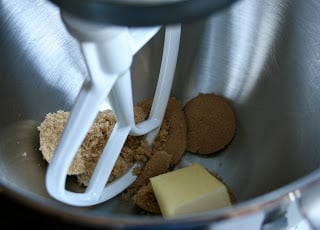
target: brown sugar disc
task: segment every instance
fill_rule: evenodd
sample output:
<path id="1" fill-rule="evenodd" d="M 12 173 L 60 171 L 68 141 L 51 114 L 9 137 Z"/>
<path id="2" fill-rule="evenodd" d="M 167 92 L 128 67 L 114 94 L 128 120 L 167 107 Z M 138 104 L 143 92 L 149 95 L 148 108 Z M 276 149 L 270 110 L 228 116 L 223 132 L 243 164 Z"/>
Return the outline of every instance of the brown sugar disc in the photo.
<path id="1" fill-rule="evenodd" d="M 184 110 L 187 126 L 187 146 L 186 150 L 193 153 L 204 154 L 204 155 L 214 153 L 226 147 L 226 145 L 230 143 L 235 133 L 236 127 L 236 119 L 232 108 L 226 99 L 221 96 L 213 94 L 201 94 L 201 93 L 189 101 L 184 105 Z"/>

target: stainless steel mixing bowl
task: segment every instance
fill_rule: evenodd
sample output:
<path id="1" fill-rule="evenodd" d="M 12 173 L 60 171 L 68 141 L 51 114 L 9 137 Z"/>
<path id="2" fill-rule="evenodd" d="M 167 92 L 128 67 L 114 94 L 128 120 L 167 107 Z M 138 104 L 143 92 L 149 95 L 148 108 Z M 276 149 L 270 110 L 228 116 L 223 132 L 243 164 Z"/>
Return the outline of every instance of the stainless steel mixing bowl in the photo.
<path id="1" fill-rule="evenodd" d="M 48 1 L 40 0 L 0 0 L 0 49 L 2 53 L 0 64 L 0 184 L 4 193 L 34 208 L 44 211 L 49 215 L 62 217 L 67 221 L 74 221 L 81 224 L 100 227 L 129 228 L 165 227 L 169 229 L 197 228 L 234 229 L 249 227 L 253 229 L 277 229 L 294 226 L 295 221 L 290 219 L 290 211 L 293 206 L 301 219 L 314 227 L 320 227 L 320 147 L 319 143 L 320 131 L 320 2 L 315 0 L 304 1 L 294 0 L 243 0 L 208 18 L 182 25 L 182 36 L 180 52 L 172 95 L 184 103 L 199 93 L 215 93 L 227 97 L 231 102 L 237 116 L 237 128 L 236 135 L 230 146 L 217 155 L 202 157 L 186 153 L 182 162 L 199 162 L 220 175 L 235 193 L 238 202 L 232 207 L 167 221 L 158 216 L 144 216 L 139 214 L 134 206 L 119 197 L 95 207 L 80 208 L 65 205 L 51 198 L 47 193 L 44 184 L 46 164 L 38 150 L 39 145 L 37 127 L 48 112 L 70 109 L 84 79 L 88 74 L 77 43 L 67 32 L 60 18 L 59 9 Z M 132 70 L 135 102 L 141 101 L 153 92 L 160 65 L 163 33 L 160 33 L 135 56 Z"/>

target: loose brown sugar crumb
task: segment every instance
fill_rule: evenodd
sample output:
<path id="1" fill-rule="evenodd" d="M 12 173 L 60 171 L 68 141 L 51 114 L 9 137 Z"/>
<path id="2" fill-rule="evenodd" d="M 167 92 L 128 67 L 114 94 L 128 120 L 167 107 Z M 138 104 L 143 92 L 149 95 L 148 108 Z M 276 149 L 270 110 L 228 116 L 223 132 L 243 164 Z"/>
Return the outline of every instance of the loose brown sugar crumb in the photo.
<path id="1" fill-rule="evenodd" d="M 178 163 L 184 154 L 186 147 L 186 125 L 181 103 L 175 98 L 171 97 L 167 106 L 165 116 L 158 134 L 152 145 L 152 155 L 143 167 L 139 171 L 137 180 L 122 194 L 127 199 L 130 197 L 136 197 L 133 202 L 139 202 L 143 199 L 144 204 L 143 207 L 149 206 L 154 207 L 154 195 L 151 195 L 151 191 L 148 192 L 148 196 L 144 197 L 144 199 L 142 193 L 147 191 L 143 189 L 141 189 L 149 183 L 149 178 L 156 175 L 166 172 Z M 151 108 L 152 98 L 150 98 L 137 105 L 144 110 L 144 112 L 149 114 Z M 136 205 L 142 207 L 142 203 Z"/>
<path id="2" fill-rule="evenodd" d="M 161 212 L 160 208 L 159 206 L 152 188 L 151 183 L 147 183 L 149 184 L 142 186 L 133 198 L 134 201 L 136 205 L 146 211 L 151 212 L 149 213 L 160 214 Z"/>
<path id="3" fill-rule="evenodd" d="M 147 161 L 145 165 L 141 171 L 138 177 L 135 181 L 130 187 L 137 190 L 142 186 L 147 184 L 149 182 L 149 178 L 167 172 L 169 169 L 172 156 L 166 152 L 164 151 L 156 151 L 150 159 L 151 160 Z"/>
<path id="4" fill-rule="evenodd" d="M 180 160 L 186 149 L 187 142 L 187 138 L 186 134 L 187 130 L 185 117 L 182 105 L 175 97 L 171 97 L 168 103 L 166 110 L 165 116 L 160 130 L 152 146 L 153 150 L 163 150 L 172 155 L 172 159 L 170 165 L 173 166 L 177 164 Z M 150 98 L 139 104 L 139 106 L 143 109 L 145 113 L 149 113 L 151 108 L 152 98 Z"/>

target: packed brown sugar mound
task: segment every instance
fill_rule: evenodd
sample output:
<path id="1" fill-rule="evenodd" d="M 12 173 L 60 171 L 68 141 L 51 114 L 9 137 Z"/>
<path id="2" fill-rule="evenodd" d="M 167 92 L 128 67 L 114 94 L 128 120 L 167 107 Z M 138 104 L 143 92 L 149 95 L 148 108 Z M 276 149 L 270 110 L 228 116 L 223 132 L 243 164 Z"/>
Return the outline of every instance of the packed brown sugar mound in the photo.
<path id="1" fill-rule="evenodd" d="M 219 151 L 225 148 L 232 140 L 235 134 L 236 128 L 236 118 L 230 103 L 223 97 L 212 93 L 210 94 L 204 94 L 200 93 L 185 104 L 184 111 L 187 124 L 187 151 L 203 155 L 211 154 Z"/>
<path id="2" fill-rule="evenodd" d="M 116 120 L 114 114 L 111 110 L 106 110 L 98 114 L 95 121 L 89 131 L 85 139 L 79 149 L 68 171 L 68 175 L 76 175 L 80 184 L 87 185 L 91 175 L 115 124 Z M 43 121 L 38 128 L 40 141 L 40 150 L 44 158 L 48 162 L 50 162 L 53 156 L 56 147 L 58 143 L 67 120 L 69 116 L 69 112 L 59 110 L 55 113 L 48 113 Z M 110 181 L 112 181 L 116 178 L 121 175 L 132 165 L 136 158 L 143 159 L 145 155 L 148 155 L 151 150 L 149 146 L 140 137 L 129 137 L 126 142 L 126 144 L 122 150 L 120 156 L 117 161 L 117 165 L 114 169 L 110 177 Z M 136 113 L 135 119 L 139 122 L 146 118 L 146 114 L 138 107 L 134 109 Z"/>
<path id="3" fill-rule="evenodd" d="M 124 197 L 127 198 L 133 198 L 143 186 L 147 185 L 151 176 L 154 176 L 168 171 L 179 162 L 186 148 L 186 125 L 182 106 L 178 100 L 172 97 L 169 100 L 164 119 L 157 136 L 150 147 L 142 136 L 128 136 L 127 139 L 109 179 L 110 182 L 122 175 L 132 166 L 134 162 L 138 161 L 143 163 L 141 168 L 136 168 L 135 171 L 138 177 L 134 184 L 130 187 Z M 114 114 L 110 109 L 99 113 L 96 119 L 79 149 L 69 169 L 68 175 L 76 175 L 79 183 L 86 186 L 88 183 L 95 167 L 112 131 L 116 121 Z M 45 160 L 50 163 L 69 115 L 69 112 L 63 111 L 58 111 L 54 113 L 48 113 L 43 121 L 39 126 L 40 150 Z M 152 97 L 136 105 L 135 106 L 135 121 L 138 123 L 148 118 L 152 103 Z"/>

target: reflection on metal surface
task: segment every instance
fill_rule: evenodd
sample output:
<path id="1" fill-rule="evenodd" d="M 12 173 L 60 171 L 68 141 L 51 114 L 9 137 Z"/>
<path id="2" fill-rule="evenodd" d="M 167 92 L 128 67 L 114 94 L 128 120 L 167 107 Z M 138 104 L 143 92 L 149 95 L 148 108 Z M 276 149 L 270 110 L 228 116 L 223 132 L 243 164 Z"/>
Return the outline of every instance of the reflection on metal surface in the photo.
<path id="1" fill-rule="evenodd" d="M 22 189 L 30 190 L 36 193 L 41 193 L 46 194 L 46 190 L 43 188 L 44 184 L 44 174 L 47 164 L 43 159 L 39 149 L 39 142 L 37 126 L 39 125 L 39 122 L 31 120 L 22 120 L 2 128 L 0 134 L 0 148 L 1 156 L 0 165 L 1 171 L 0 178 L 9 184 L 11 180 L 20 185 Z"/>

